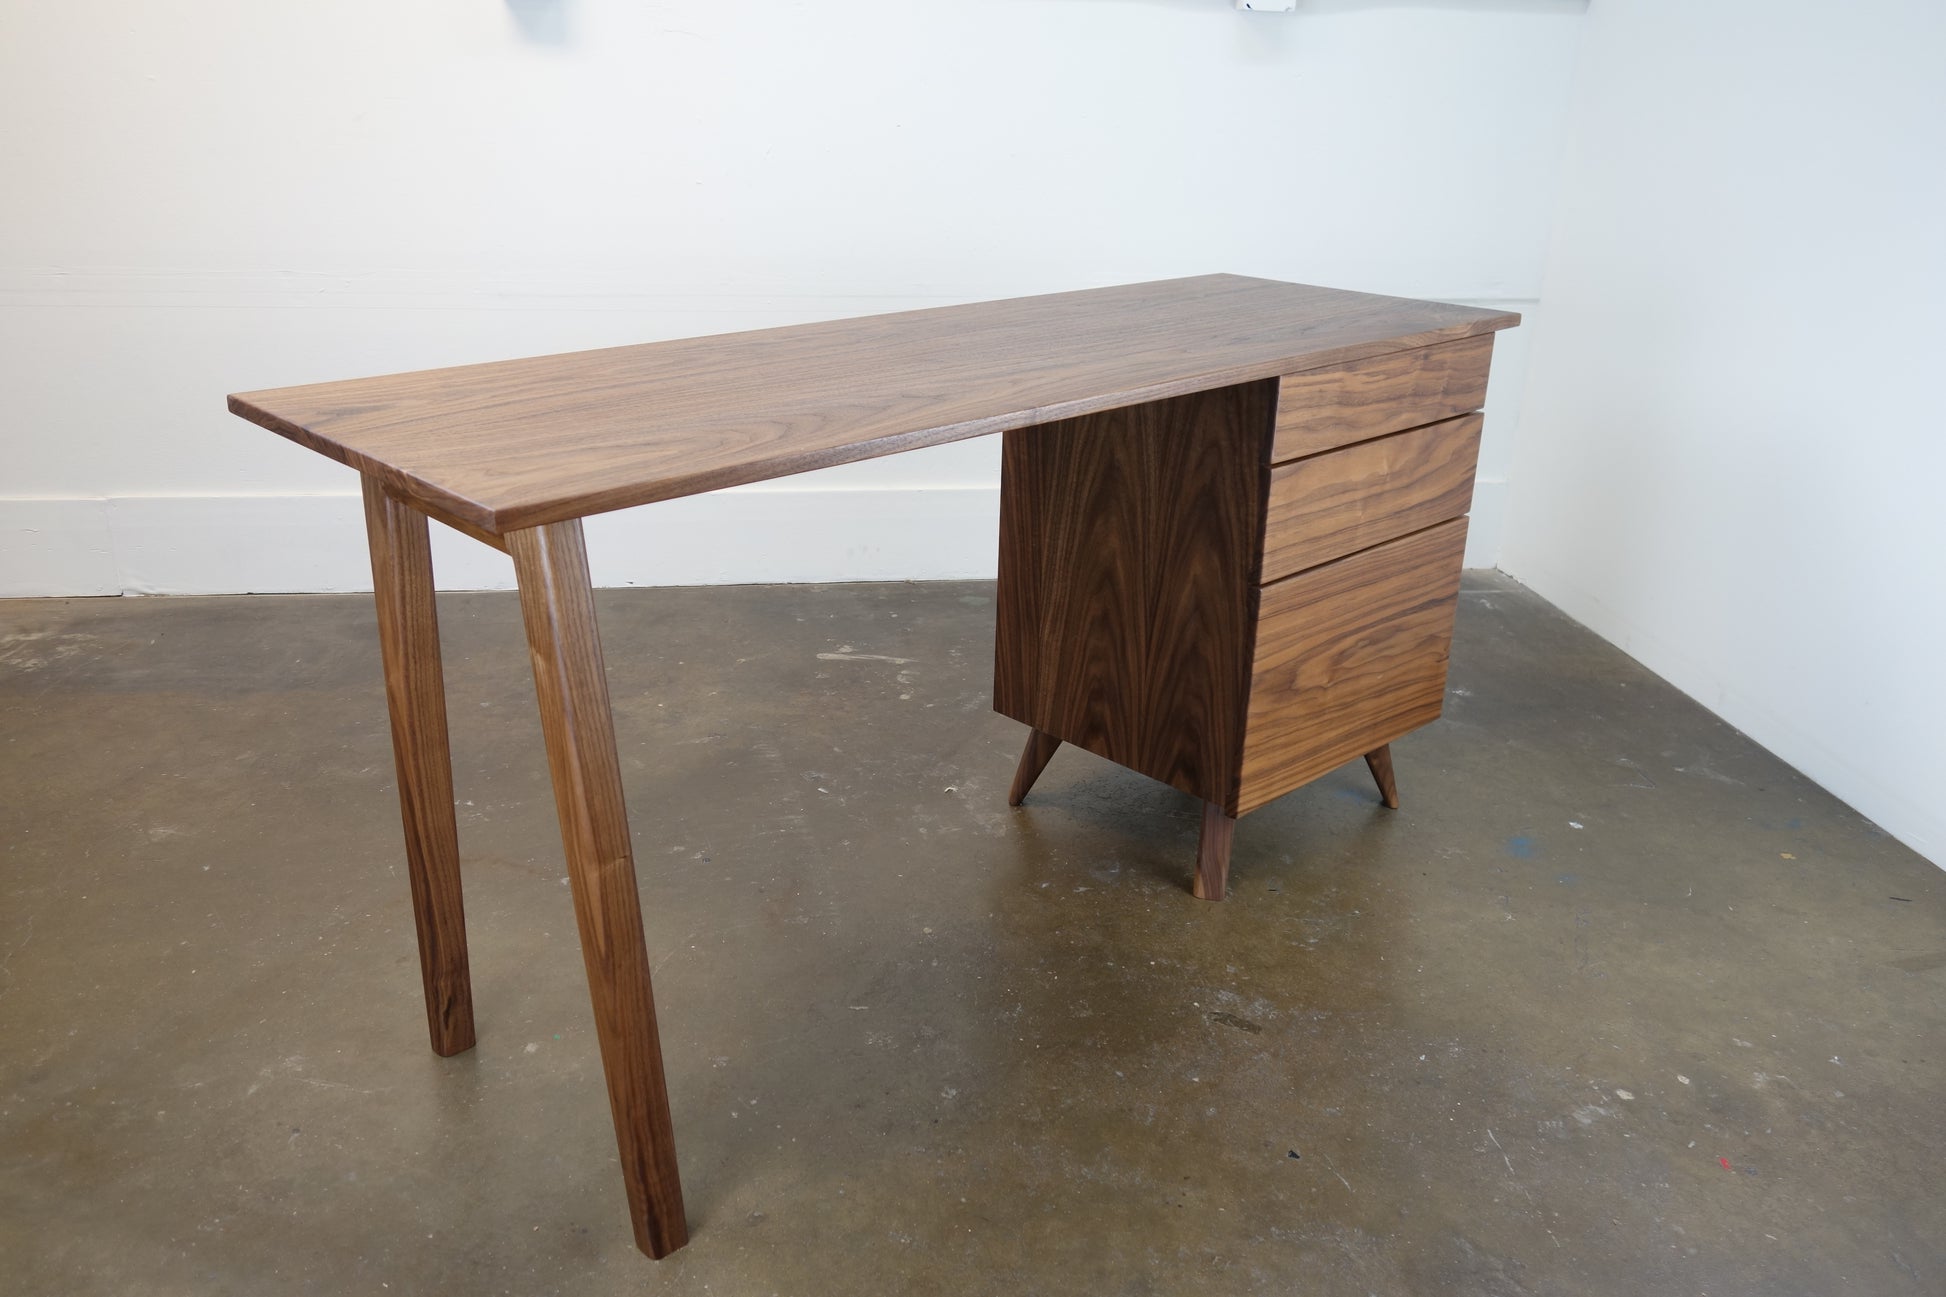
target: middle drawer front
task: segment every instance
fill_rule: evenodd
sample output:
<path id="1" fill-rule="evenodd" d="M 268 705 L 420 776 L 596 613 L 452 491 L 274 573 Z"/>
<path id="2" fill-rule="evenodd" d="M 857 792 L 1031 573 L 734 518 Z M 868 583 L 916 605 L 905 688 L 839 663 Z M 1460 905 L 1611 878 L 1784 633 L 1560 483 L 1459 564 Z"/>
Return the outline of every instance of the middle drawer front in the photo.
<path id="1" fill-rule="evenodd" d="M 1261 581 L 1266 583 L 1465 514 L 1470 506 L 1483 416 L 1474 413 L 1281 465 L 1272 469 Z"/>

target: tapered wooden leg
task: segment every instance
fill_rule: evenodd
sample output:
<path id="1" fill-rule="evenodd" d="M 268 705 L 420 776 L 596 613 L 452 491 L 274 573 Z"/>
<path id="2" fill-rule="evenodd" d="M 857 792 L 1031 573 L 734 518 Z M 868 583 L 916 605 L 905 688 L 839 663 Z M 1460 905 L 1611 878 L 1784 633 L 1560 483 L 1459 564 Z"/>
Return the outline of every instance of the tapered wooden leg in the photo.
<path id="1" fill-rule="evenodd" d="M 573 898 L 634 1232 L 640 1250 L 660 1259 L 688 1240 L 627 819 L 581 524 L 573 520 L 512 533 L 506 539 L 516 570 Z"/>
<path id="2" fill-rule="evenodd" d="M 1009 806 L 1019 806 L 1060 745 L 1060 740 L 1038 729 L 1031 729 L 1008 796 Z"/>
<path id="3" fill-rule="evenodd" d="M 1227 878 L 1235 820 L 1214 803 L 1205 802 L 1192 893 L 1200 900 L 1223 901 L 1227 890 Z"/>
<path id="4" fill-rule="evenodd" d="M 1384 745 L 1365 755 L 1365 760 L 1379 788 L 1383 804 L 1389 809 L 1398 809 L 1400 805 L 1389 745 Z"/>
<path id="5" fill-rule="evenodd" d="M 449 1056 L 473 1047 L 475 1038 L 446 714 L 427 520 L 423 513 L 386 493 L 372 478 L 364 478 L 364 498 L 385 680 L 431 1046 L 438 1055 Z"/>

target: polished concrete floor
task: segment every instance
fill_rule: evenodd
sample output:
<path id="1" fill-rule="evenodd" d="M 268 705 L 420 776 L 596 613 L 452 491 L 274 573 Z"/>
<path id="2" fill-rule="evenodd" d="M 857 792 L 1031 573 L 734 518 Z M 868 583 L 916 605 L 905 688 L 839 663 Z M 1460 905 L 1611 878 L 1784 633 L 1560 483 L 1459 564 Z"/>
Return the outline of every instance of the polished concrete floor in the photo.
<path id="1" fill-rule="evenodd" d="M 1198 808 L 1184 796 L 1069 748 L 1057 756 L 1023 810 L 1004 804 L 1022 730 L 989 710 L 991 586 L 958 584 L 610 591 L 600 598 L 694 1242 L 659 1264 L 631 1244 L 514 598 L 503 593 L 442 597 L 480 1045 L 447 1061 L 427 1049 L 369 600 L 326 596 L 0 603 L 0 1291 L 10 1294 L 681 1293 L 1931 1294 L 1946 1287 L 1946 875 L 1509 581 L 1479 577 L 1466 586 L 1446 718 L 1394 746 L 1405 809 L 1382 810 L 1358 763 L 1243 821 L 1225 905 L 1187 895 Z"/>

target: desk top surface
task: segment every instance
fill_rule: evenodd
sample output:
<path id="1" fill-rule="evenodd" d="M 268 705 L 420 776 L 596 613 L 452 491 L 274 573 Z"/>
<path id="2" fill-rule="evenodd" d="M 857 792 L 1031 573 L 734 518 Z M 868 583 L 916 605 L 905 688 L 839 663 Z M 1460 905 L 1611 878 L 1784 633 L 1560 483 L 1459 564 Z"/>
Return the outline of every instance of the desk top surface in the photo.
<path id="1" fill-rule="evenodd" d="M 432 512 L 495 534 L 1200 390 L 1316 368 L 1516 325 L 1516 314 L 1226 275 L 1214 275 L 237 394 L 228 398 L 231 411 L 375 477 Z"/>

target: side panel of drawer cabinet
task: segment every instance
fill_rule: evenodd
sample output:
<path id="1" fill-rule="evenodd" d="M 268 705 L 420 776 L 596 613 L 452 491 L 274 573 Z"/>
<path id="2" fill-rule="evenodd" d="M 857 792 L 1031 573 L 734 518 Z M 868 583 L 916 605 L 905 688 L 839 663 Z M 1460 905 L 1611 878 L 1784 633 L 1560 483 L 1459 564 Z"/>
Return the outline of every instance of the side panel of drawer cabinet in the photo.
<path id="1" fill-rule="evenodd" d="M 1002 714 L 1206 800 L 1226 804 L 1236 793 L 1258 597 L 1257 573 L 1275 381 L 1261 380 L 1057 421 L 1005 433 L 993 704 Z"/>
<path id="2" fill-rule="evenodd" d="M 1470 506 L 1483 416 L 1472 414 L 1279 466 L 1272 470 L 1262 580 L 1268 582 L 1464 514 Z"/>
<path id="3" fill-rule="evenodd" d="M 1488 334 L 1419 350 L 1382 355 L 1339 367 L 1285 376 L 1281 379 L 1272 460 L 1277 463 L 1475 410 L 1483 406 L 1494 337 Z"/>
<path id="4" fill-rule="evenodd" d="M 1246 725 L 1239 798 L 1232 814 L 1243 814 L 1437 718 L 1442 708 L 1467 523 L 1462 517 L 1263 588 Z"/>

